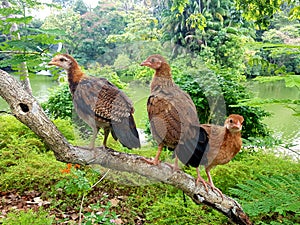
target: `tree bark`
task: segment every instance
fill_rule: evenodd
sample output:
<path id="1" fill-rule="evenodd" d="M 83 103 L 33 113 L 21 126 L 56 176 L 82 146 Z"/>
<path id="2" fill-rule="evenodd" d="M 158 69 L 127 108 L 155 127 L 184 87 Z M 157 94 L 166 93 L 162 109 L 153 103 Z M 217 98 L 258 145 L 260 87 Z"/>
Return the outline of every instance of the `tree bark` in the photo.
<path id="1" fill-rule="evenodd" d="M 139 174 L 145 177 L 174 186 L 182 190 L 197 204 L 205 204 L 219 211 L 229 218 L 233 222 L 237 224 L 246 225 L 252 224 L 240 205 L 237 201 L 225 195 L 223 201 L 219 194 L 209 189 L 207 193 L 201 181 L 197 186 L 193 177 L 181 171 L 173 172 L 171 168 L 163 162 L 157 166 L 150 165 L 144 162 L 139 155 L 122 153 L 108 148 L 99 147 L 93 150 L 84 147 L 74 146 L 70 144 L 46 115 L 36 100 L 29 94 L 25 91 L 17 80 L 5 72 L 0 69 L 0 96 L 5 99 L 10 106 L 13 115 L 37 134 L 49 147 L 55 153 L 56 159 L 63 162 L 83 164 L 82 165 L 98 164 L 104 167 L 116 170 Z"/>

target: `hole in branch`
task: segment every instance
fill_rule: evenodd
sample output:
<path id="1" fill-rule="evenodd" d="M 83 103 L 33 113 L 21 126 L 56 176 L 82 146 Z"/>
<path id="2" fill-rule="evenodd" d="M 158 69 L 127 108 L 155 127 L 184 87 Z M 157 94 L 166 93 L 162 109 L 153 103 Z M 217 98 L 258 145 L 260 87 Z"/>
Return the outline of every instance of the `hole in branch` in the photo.
<path id="1" fill-rule="evenodd" d="M 23 112 L 27 113 L 29 110 L 29 109 L 28 105 L 24 104 L 25 103 L 20 103 L 19 105 L 21 108 Z"/>

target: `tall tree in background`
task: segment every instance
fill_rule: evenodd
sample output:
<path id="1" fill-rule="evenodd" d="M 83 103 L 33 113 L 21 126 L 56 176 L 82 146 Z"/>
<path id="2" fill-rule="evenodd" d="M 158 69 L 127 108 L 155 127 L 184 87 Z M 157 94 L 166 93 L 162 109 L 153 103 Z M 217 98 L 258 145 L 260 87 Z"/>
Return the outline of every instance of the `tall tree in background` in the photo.
<path id="1" fill-rule="evenodd" d="M 37 1 L 25 0 L 17 1 L 4 0 L 0 9 L 1 21 L 0 19 L 1 26 L 0 31 L 4 40 L 3 41 L 0 46 L 1 56 L 3 59 L 0 63 L 0 68 L 6 68 L 10 67 L 12 71 L 17 71 L 21 78 L 22 83 L 27 92 L 31 94 L 32 91 L 29 79 L 29 74 L 32 72 L 36 72 L 41 69 L 41 65 L 43 61 L 43 55 L 49 50 L 49 46 L 58 42 L 55 35 L 60 32 L 51 30 L 43 30 L 38 27 L 33 27 L 32 24 L 33 17 L 27 14 L 31 11 L 42 5 Z"/>

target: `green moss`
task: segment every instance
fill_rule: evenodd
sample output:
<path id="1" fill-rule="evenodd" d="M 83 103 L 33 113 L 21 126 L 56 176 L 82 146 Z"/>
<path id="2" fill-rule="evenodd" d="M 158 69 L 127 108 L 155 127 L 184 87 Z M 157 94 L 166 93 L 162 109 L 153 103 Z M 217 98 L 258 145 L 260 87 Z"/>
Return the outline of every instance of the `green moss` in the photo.
<path id="1" fill-rule="evenodd" d="M 8 213 L 7 218 L 5 218 L 2 224 L 5 225 L 26 225 L 30 224 L 39 225 L 49 225 L 53 224 L 54 220 L 54 218 L 53 217 L 49 217 L 49 212 L 46 211 L 42 209 L 38 210 L 40 211 L 35 212 L 31 209 L 27 211 L 15 211 Z"/>

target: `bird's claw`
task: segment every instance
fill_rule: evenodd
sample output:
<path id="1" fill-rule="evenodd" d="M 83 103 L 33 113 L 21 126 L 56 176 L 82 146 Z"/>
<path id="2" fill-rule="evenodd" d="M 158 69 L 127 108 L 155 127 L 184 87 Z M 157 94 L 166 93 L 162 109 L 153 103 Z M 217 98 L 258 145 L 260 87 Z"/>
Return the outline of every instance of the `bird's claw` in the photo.
<path id="1" fill-rule="evenodd" d="M 174 165 L 171 164 L 166 162 L 165 164 L 171 168 L 173 172 L 180 171 L 180 168 L 178 166 Z"/>
<path id="2" fill-rule="evenodd" d="M 198 177 L 196 181 L 196 183 L 197 185 L 200 181 L 204 186 L 206 191 L 208 194 L 208 185 L 209 185 L 212 191 L 216 193 L 217 192 L 221 197 L 223 202 L 224 198 L 224 195 L 223 194 L 218 188 L 211 184 L 206 182 L 202 177 Z"/>
<path id="3" fill-rule="evenodd" d="M 213 192 L 215 192 L 216 191 L 221 197 L 223 202 L 224 199 L 224 196 L 222 192 L 217 188 L 214 186 L 210 185 Z"/>
<path id="4" fill-rule="evenodd" d="M 208 194 L 208 190 L 207 183 L 202 177 L 198 177 L 196 180 L 196 185 L 198 185 L 200 181 L 204 186 L 206 191 Z"/>
<path id="5" fill-rule="evenodd" d="M 156 159 L 152 160 L 142 157 L 141 160 L 142 160 L 151 165 L 157 165 L 161 162 L 158 160 L 154 160 Z"/>

